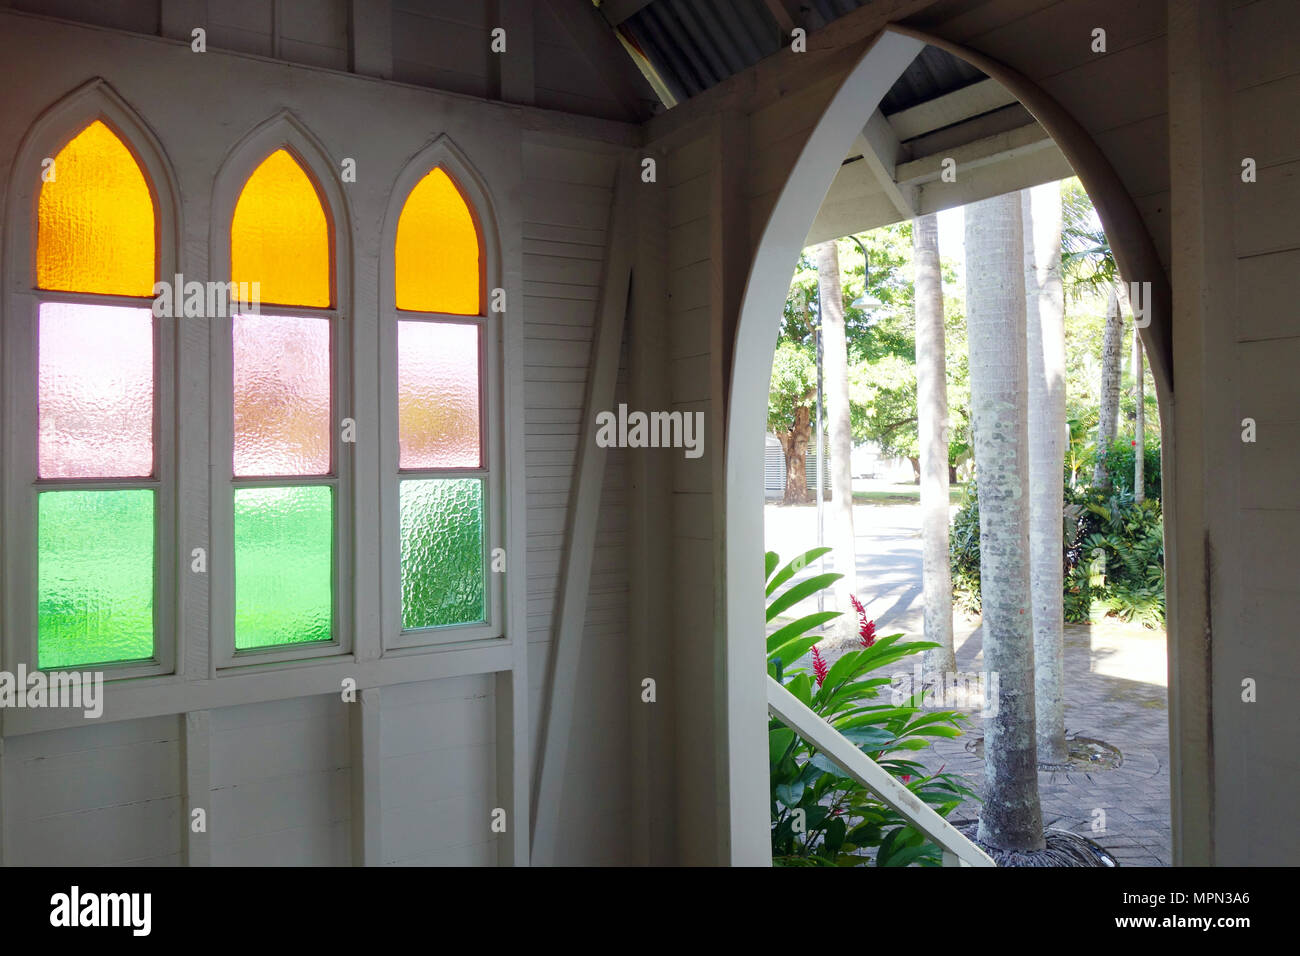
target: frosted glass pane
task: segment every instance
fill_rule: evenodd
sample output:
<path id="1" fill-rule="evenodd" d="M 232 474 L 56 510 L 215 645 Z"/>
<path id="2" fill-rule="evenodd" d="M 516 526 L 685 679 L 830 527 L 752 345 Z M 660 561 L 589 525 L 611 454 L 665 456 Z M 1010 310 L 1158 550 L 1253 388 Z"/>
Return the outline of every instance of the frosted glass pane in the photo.
<path id="1" fill-rule="evenodd" d="M 150 658 L 154 652 L 154 492 L 149 490 L 42 492 L 38 497 L 38 659 L 41 668 L 57 668 Z"/>
<path id="2" fill-rule="evenodd" d="M 235 282 L 260 282 L 260 302 L 284 305 L 328 306 L 331 300 L 329 223 L 314 183 L 286 149 L 276 150 L 251 174 L 236 205 L 231 228 L 231 279 Z"/>
<path id="3" fill-rule="evenodd" d="M 241 649 L 331 640 L 332 635 L 333 499 L 329 486 L 237 489 L 234 495 L 235 597 L 235 647 Z"/>
<path id="4" fill-rule="evenodd" d="M 153 319 L 149 309 L 43 302 L 39 312 L 38 405 L 39 409 L 38 472 L 42 478 L 125 477 L 151 476 L 153 469 Z"/>
<path id="5" fill-rule="evenodd" d="M 477 228 L 468 206 L 455 184 L 442 169 L 435 168 L 414 187 L 404 205 L 398 224 L 394 253 L 397 308 L 405 310 L 471 315 L 480 313 L 480 247 Z"/>
<path id="6" fill-rule="evenodd" d="M 103 122 L 95 120 L 57 153 L 52 168 L 46 168 L 38 205 L 37 278 L 39 288 L 147 297 L 152 295 L 155 278 L 155 221 L 153 199 L 143 172 L 126 146 Z"/>
<path id="7" fill-rule="evenodd" d="M 234 474 L 242 476 L 318 475 L 330 472 L 331 361 L 329 320 L 322 319 L 252 315 L 233 318 L 234 442 Z"/>
<path id="8" fill-rule="evenodd" d="M 427 322 L 398 322 L 398 357 L 399 467 L 406 469 L 477 467 L 481 465 L 480 435 L 479 332 L 474 325 Z"/>
<path id="9" fill-rule="evenodd" d="M 483 487 L 481 479 L 430 479 L 400 481 L 400 516 L 402 587 L 402 628 L 410 629 L 484 621 L 485 617 Z"/>

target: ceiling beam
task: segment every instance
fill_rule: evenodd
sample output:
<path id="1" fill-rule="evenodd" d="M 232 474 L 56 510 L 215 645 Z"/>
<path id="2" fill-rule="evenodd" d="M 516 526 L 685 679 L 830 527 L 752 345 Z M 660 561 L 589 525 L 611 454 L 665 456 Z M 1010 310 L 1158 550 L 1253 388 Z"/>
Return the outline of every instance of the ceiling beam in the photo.
<path id="1" fill-rule="evenodd" d="M 914 218 L 916 214 L 915 187 L 901 187 L 896 180 L 897 166 L 900 155 L 900 143 L 888 119 L 877 109 L 855 141 L 855 150 L 860 150 L 863 160 L 871 171 L 886 196 L 904 218 Z"/>
<path id="2" fill-rule="evenodd" d="M 889 120 L 901 141 L 905 141 L 928 132 L 963 121 L 1001 107 L 1017 102 L 1016 97 L 994 79 L 987 79 L 890 115 Z"/>
<path id="3" fill-rule="evenodd" d="M 959 180 L 965 171 L 1001 162 L 1040 150 L 1055 147 L 1051 137 L 1036 121 L 1019 128 L 974 141 L 953 149 L 939 152 L 901 164 L 897 167 L 895 175 L 900 187 L 915 186 L 942 181 L 945 159 L 955 160 L 956 175 Z"/>

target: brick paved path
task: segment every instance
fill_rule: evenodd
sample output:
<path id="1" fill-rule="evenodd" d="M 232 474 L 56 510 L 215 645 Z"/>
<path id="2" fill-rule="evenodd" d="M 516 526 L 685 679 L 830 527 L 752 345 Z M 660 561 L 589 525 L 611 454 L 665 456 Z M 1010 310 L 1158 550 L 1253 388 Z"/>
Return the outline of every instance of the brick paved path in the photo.
<path id="1" fill-rule="evenodd" d="M 1167 866 L 1171 864 L 1165 643 L 1164 634 L 1133 625 L 1107 624 L 1087 626 L 1066 625 L 1066 733 L 1104 741 L 1121 750 L 1122 762 L 1117 769 L 1039 773 L 1039 784 L 1045 825 L 1077 831 L 1104 846 L 1125 866 Z M 931 749 L 919 752 L 918 759 L 932 770 L 944 769 L 961 774 L 978 794 L 983 784 L 982 758 L 974 752 L 974 741 L 982 735 L 982 719 L 976 710 L 966 731 L 956 740 L 938 740 Z M 983 666 L 981 632 L 976 621 L 958 628 L 958 672 L 980 671 Z M 969 801 L 949 817 L 955 823 L 977 818 L 979 803 Z M 1104 811 L 1104 830 L 1093 829 L 1103 821 L 1096 809 Z"/>

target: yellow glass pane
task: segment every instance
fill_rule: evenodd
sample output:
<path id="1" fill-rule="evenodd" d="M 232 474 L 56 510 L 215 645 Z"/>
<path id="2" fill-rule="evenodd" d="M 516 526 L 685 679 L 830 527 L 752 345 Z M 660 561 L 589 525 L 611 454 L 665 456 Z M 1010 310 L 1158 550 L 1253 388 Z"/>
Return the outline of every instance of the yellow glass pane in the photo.
<path id="1" fill-rule="evenodd" d="M 237 202 L 231 228 L 231 280 L 236 283 L 260 283 L 260 302 L 280 305 L 327 306 L 331 304 L 329 227 L 322 203 L 314 184 L 294 158 L 283 148 L 272 153 L 250 176 Z"/>
<path id="2" fill-rule="evenodd" d="M 37 285 L 44 289 L 151 297 L 155 278 L 155 223 L 153 199 L 146 178 L 129 149 L 103 122 L 93 121 L 56 154 L 52 168 L 47 167 L 38 203 Z"/>
<path id="3" fill-rule="evenodd" d="M 396 305 L 403 310 L 470 315 L 480 314 L 480 249 L 477 229 L 467 203 L 455 185 L 443 170 L 435 168 L 414 187 L 406 201 L 398 223 L 395 247 Z"/>

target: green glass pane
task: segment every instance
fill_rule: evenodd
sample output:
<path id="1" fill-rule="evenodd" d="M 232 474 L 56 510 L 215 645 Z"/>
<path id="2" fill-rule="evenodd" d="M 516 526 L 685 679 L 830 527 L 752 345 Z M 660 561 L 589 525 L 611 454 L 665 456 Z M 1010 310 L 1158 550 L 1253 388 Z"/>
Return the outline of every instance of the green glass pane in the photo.
<path id="1" fill-rule="evenodd" d="M 144 490 L 88 490 L 42 492 L 38 496 L 38 659 L 40 668 L 62 668 L 100 663 L 149 659 L 154 655 L 154 491 Z"/>
<path id="2" fill-rule="evenodd" d="M 401 564 L 402 568 L 402 625 L 404 630 L 485 621 L 484 576 L 483 487 L 480 478 L 409 480 L 400 481 Z"/>
<path id="3" fill-rule="evenodd" d="M 237 650 L 332 640 L 333 490 L 326 485 L 237 489 L 234 494 L 235 603 L 235 645 Z"/>

